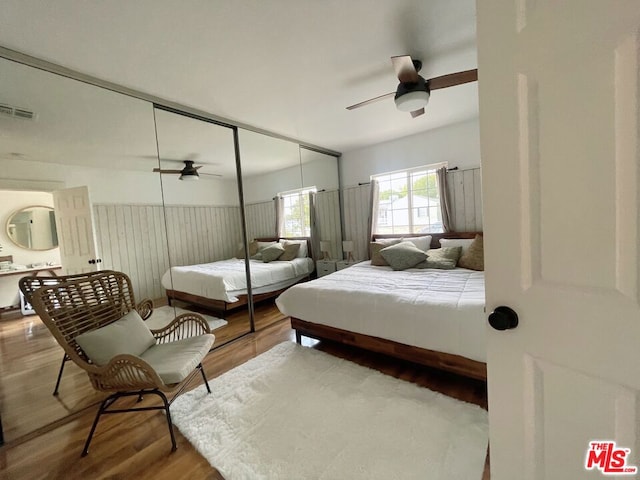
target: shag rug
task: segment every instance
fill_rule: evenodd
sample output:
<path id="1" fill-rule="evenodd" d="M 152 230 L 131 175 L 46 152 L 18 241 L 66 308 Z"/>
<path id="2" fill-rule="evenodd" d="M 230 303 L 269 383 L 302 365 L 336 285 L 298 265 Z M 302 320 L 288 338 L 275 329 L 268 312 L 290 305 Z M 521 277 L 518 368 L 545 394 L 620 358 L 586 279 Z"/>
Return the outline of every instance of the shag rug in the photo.
<path id="1" fill-rule="evenodd" d="M 154 308 L 151 316 L 146 321 L 150 329 L 157 329 L 167 325 L 169 323 L 177 316 L 184 313 L 195 313 L 188 310 L 176 307 L 176 308 L 169 306 L 161 306 L 163 307 Z M 204 314 L 199 314 L 203 316 L 209 325 L 210 329 L 214 330 L 223 326 L 227 325 L 228 321 Z"/>
<path id="2" fill-rule="evenodd" d="M 204 385 L 177 398 L 170 409 L 174 423 L 199 452 L 228 480 L 292 480 L 315 479 L 332 480 L 413 479 L 480 480 L 483 473 L 488 440 L 488 413 L 478 406 L 466 403 L 313 349 L 286 342 L 210 381 L 212 393 L 207 395 Z"/>

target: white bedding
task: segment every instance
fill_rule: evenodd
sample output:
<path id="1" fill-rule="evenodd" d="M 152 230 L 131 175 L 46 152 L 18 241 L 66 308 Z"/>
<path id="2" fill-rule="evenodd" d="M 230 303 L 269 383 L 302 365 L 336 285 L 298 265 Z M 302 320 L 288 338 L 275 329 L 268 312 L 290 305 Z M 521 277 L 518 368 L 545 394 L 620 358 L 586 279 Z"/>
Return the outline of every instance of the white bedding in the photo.
<path id="1" fill-rule="evenodd" d="M 232 303 L 238 301 L 237 295 L 246 294 L 247 285 L 244 259 L 237 258 L 209 263 L 185 266 L 171 267 L 162 278 L 162 284 L 165 289 L 171 289 L 213 299 L 220 300 Z M 309 258 L 296 258 L 290 261 L 275 261 L 267 263 L 250 259 L 251 279 L 252 288 L 258 288 L 263 292 L 269 291 L 269 286 L 274 284 L 274 290 L 284 282 L 305 276 L 312 272 L 314 268 L 313 260 Z"/>
<path id="2" fill-rule="evenodd" d="M 345 330 L 387 339 L 401 343 L 441 352 L 459 355 L 477 361 L 486 362 L 484 273 L 460 268 L 452 270 L 418 269 L 394 271 L 389 267 L 372 266 L 369 262 L 364 262 L 315 280 L 293 286 L 276 299 L 276 304 L 283 313 L 303 320 Z"/>

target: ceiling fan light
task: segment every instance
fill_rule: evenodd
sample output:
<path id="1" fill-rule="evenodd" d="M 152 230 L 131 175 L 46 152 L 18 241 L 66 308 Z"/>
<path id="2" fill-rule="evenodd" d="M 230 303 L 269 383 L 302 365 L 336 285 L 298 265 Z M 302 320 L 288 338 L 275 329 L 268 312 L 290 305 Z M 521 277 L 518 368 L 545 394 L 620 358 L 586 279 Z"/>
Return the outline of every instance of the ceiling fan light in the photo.
<path id="1" fill-rule="evenodd" d="M 199 174 L 196 172 L 192 173 L 183 173 L 179 178 L 180 180 L 187 181 L 195 181 L 199 180 Z"/>
<path id="2" fill-rule="evenodd" d="M 407 112 L 411 112 L 423 108 L 428 104 L 429 98 L 429 92 L 425 90 L 414 90 L 416 91 L 411 91 L 404 94 L 395 98 L 395 102 L 398 110 Z"/>

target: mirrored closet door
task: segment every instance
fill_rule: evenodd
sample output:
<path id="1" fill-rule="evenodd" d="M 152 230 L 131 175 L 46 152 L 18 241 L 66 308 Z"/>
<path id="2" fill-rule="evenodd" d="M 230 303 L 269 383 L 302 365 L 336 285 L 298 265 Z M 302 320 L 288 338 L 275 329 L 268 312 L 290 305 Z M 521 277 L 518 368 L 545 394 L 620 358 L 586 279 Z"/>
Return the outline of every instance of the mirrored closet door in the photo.
<path id="1" fill-rule="evenodd" d="M 159 108 L 155 108 L 155 114 L 159 159 L 157 169 L 162 185 L 169 265 L 161 275 L 162 286 L 166 289 L 166 309 L 170 308 L 171 318 L 178 314 L 193 311 L 202 314 L 209 324 L 216 338 L 214 349 L 251 331 L 246 265 L 242 249 L 243 237 L 233 129 L 228 127 Z"/>
<path id="2" fill-rule="evenodd" d="M 102 396 L 93 389 L 85 372 L 71 362 L 65 362 L 56 395 L 52 395 L 63 361 L 63 351 L 40 320 L 20 299 L 17 281 L 24 276 L 49 276 L 103 269 L 121 270 L 131 278 L 136 300 L 165 298 L 159 277 L 168 264 L 160 179 L 152 170 L 158 164 L 152 104 L 144 101 L 0 58 L 0 224 L 0 305 L 2 314 L 0 318 L 0 407 L 5 441 L 9 442 L 101 400 Z M 34 206 L 46 207 L 50 240 L 55 236 L 61 245 L 33 243 L 41 233 L 32 223 L 28 232 L 16 219 L 16 212 L 23 212 Z M 72 228 L 65 220 L 63 208 L 81 204 L 86 216 Z"/>

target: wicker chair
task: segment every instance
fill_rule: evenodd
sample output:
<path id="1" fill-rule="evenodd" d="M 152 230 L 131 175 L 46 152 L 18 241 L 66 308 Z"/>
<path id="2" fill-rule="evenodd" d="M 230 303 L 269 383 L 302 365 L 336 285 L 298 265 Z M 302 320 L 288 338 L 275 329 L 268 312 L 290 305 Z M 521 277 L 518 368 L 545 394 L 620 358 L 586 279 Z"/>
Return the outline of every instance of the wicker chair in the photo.
<path id="1" fill-rule="evenodd" d="M 92 274 L 81 274 L 62 276 L 46 276 L 36 277 L 32 276 L 24 277 L 19 280 L 19 288 L 28 303 L 32 304 L 32 294 L 38 289 L 44 286 L 52 286 L 57 285 L 63 282 L 88 278 Z M 149 299 L 144 299 L 136 305 L 135 309 L 144 320 L 150 317 L 153 312 L 153 302 Z M 65 352 L 62 359 L 54 390 L 52 394 L 56 397 L 59 392 L 59 388 L 66 362 L 71 359 Z"/>
<path id="2" fill-rule="evenodd" d="M 111 271 L 100 271 L 53 285 L 41 287 L 31 294 L 32 306 L 71 360 L 86 371 L 94 388 L 110 394 L 100 405 L 83 450 L 82 457 L 87 454 L 92 437 L 102 414 L 134 411 L 165 410 L 173 451 L 177 448 L 169 408 L 172 402 L 200 372 L 209 393 L 210 389 L 201 362 L 213 343 L 214 338 L 207 323 L 200 315 L 189 313 L 180 315 L 163 328 L 150 331 L 155 343 L 139 355 L 123 353 L 115 355 L 105 362 L 94 363 L 76 341 L 81 334 L 86 341 L 87 335 L 103 334 L 116 327 L 120 328 L 124 323 L 113 326 L 114 322 L 130 317 L 136 306 L 130 280 L 124 273 Z M 146 394 L 155 394 L 161 398 L 163 406 L 135 407 L 121 409 L 109 409 L 119 398 L 133 396 L 141 397 Z M 138 319 L 137 323 L 149 334 L 145 324 Z M 168 400 L 165 393 L 175 392 L 172 399 Z"/>

